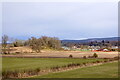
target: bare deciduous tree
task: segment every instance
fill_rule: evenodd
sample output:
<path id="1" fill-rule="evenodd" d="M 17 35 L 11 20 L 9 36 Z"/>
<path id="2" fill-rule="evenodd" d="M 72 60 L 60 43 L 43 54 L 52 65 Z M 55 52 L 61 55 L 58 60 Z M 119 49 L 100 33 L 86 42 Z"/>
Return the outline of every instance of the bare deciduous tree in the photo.
<path id="1" fill-rule="evenodd" d="M 52 49 L 57 49 L 57 50 L 61 48 L 61 43 L 59 39 L 55 37 L 51 37 L 43 36 L 42 37 L 37 39 L 38 38 L 33 37 L 28 40 L 28 43 L 31 48 L 35 51 L 39 53 L 40 51 L 41 53 L 41 49 L 49 48 Z"/>
<path id="2" fill-rule="evenodd" d="M 6 50 L 7 44 L 8 39 L 9 39 L 7 35 L 3 35 L 2 38 L 2 49 L 3 47 L 2 52 L 5 53 L 6 53 L 6 52 L 7 48 Z"/>
<path id="3" fill-rule="evenodd" d="M 35 39 L 37 38 L 33 37 L 29 39 L 29 45 L 32 49 L 38 53 L 41 52 L 41 43 L 40 39 Z"/>

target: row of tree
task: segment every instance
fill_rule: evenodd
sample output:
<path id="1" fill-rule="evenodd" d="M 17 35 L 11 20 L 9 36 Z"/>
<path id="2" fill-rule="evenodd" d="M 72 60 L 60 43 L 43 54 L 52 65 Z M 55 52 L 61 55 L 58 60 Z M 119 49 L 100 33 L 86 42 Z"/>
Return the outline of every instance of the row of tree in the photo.
<path id="1" fill-rule="evenodd" d="M 100 41 L 93 41 L 81 43 L 77 42 L 62 42 L 62 46 L 72 47 L 75 46 L 78 48 L 87 48 L 89 46 L 99 46 L 100 48 L 104 48 L 102 47 L 106 48 L 114 46 L 118 46 L 118 41 L 109 41 L 104 40 Z"/>
<path id="2" fill-rule="evenodd" d="M 9 38 L 7 35 L 3 35 L 5 36 L 2 36 L 2 52 L 5 53 L 9 53 L 10 49 L 10 47 L 14 47 L 27 46 L 31 48 L 33 50 L 39 53 L 40 51 L 41 53 L 41 49 L 49 49 L 47 48 L 52 49 L 58 50 L 61 49 L 61 41 L 56 37 L 51 37 L 43 36 L 39 38 L 32 37 L 25 41 L 26 40 L 15 40 L 9 43 L 8 44 Z"/>

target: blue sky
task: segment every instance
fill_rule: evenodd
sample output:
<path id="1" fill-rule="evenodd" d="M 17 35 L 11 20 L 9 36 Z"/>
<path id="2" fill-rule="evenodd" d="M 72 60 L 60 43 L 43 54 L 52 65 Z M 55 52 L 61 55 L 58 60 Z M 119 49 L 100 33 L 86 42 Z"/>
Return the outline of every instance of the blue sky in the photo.
<path id="1" fill-rule="evenodd" d="M 26 39 L 29 37 L 33 36 L 37 37 L 44 36 L 57 37 L 61 39 L 82 39 L 89 38 L 108 37 L 113 37 L 118 36 L 118 10 L 117 3 L 111 2 L 95 3 L 94 1 L 93 3 L 87 2 L 77 2 L 79 3 L 73 2 L 37 2 L 39 3 L 33 2 L 6 2 L 8 3 L 3 3 L 2 7 L 3 11 L 2 10 L 3 15 L 2 16 L 3 25 L 2 29 L 4 35 L 5 34 L 11 37 L 21 39 Z"/>

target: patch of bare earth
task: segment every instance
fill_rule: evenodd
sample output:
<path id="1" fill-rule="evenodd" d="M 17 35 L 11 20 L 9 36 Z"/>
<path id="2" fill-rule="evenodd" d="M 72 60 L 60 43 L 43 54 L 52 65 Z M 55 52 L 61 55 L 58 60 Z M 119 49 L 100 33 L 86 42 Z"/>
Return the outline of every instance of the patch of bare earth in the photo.
<path id="1" fill-rule="evenodd" d="M 70 56 L 68 55 L 72 55 L 74 59 L 75 58 L 82 58 L 84 56 L 89 57 L 87 56 L 91 56 L 95 53 L 99 54 L 98 55 L 98 58 L 113 58 L 117 56 L 118 56 L 118 52 L 99 52 L 85 51 L 60 51 L 46 50 L 42 50 L 41 53 L 34 53 L 36 52 L 32 53 L 30 52 L 24 53 L 20 53 L 15 55 L 11 54 L 7 55 L 1 55 L 4 57 L 54 57 L 58 58 L 56 57 L 61 58 L 67 57 L 66 58 Z"/>

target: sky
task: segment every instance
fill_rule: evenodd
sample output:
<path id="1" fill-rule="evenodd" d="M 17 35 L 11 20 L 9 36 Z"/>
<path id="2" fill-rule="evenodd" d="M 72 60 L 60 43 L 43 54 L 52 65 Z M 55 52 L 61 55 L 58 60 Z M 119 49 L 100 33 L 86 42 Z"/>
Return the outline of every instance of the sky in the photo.
<path id="1" fill-rule="evenodd" d="M 2 5 L 2 32 L 3 36 L 5 34 L 11 37 L 21 39 L 26 39 L 33 36 L 36 37 L 46 36 L 53 37 L 57 37 L 60 39 L 72 39 L 77 40 L 89 38 L 95 38 L 110 37 L 114 37 L 118 36 L 118 3 L 112 2 L 4 2 Z"/>

